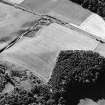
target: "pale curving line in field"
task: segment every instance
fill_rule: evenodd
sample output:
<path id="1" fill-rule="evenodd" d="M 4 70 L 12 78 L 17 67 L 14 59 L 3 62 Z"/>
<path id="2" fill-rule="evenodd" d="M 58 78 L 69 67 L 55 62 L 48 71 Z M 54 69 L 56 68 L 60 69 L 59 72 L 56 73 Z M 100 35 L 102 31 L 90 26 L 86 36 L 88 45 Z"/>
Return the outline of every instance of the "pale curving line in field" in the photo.
<path id="1" fill-rule="evenodd" d="M 11 3 L 14 3 L 19 4 L 23 2 L 25 0 L 3 0 Z"/>

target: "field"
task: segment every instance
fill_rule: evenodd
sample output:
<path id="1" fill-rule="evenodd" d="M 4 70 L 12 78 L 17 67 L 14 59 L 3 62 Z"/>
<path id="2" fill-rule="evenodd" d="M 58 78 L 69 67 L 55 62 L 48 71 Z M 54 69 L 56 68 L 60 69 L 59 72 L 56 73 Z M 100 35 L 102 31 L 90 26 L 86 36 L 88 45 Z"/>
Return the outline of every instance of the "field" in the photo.
<path id="1" fill-rule="evenodd" d="M 39 17 L 33 15 L 26 12 L 24 12 L 11 6 L 1 3 L 0 4 L 0 43 L 3 43 L 4 45 L 6 44 L 2 42 L 8 42 L 12 40 L 18 35 L 17 32 L 23 28 L 27 28 L 27 26 L 23 27 L 21 26 L 24 24 L 31 21 L 36 20 L 34 19 Z M 2 46 L 1 44 L 0 46 Z"/>
<path id="2" fill-rule="evenodd" d="M 1 55 L 2 56 L 3 56 L 5 60 L 6 58 L 12 60 L 14 61 L 12 62 L 21 62 L 21 64 L 23 64 L 27 67 L 31 68 L 33 71 L 38 73 L 42 76 L 48 80 L 50 77 L 51 72 L 52 74 L 53 66 L 54 68 L 56 58 L 60 50 L 68 50 L 66 49 L 73 50 L 77 50 L 75 49 L 82 50 L 94 50 L 97 46 L 99 42 L 93 39 L 86 36 L 81 32 L 77 32 L 64 27 L 54 23 L 49 26 L 44 28 L 37 33 L 37 37 L 31 38 L 33 39 L 25 38 L 24 38 L 21 40 L 15 45 L 9 49 L 4 51 Z M 48 64 L 48 66 L 44 66 L 47 64 Z"/>
<path id="3" fill-rule="evenodd" d="M 38 77 L 46 83 L 48 82 L 51 77 L 51 75 L 55 66 L 58 55 L 61 50 L 91 50 L 97 52 L 101 55 L 105 57 L 105 43 L 99 40 L 103 39 L 104 42 L 104 35 L 105 34 L 102 34 L 103 36 L 97 35 L 105 32 L 104 31 L 104 25 L 98 25 L 104 23 L 103 20 L 100 24 L 100 21 L 96 21 L 93 16 L 93 21 L 88 21 L 91 23 L 85 23 L 85 26 L 81 25 L 87 18 L 93 14 L 93 13 L 89 11 L 84 9 L 78 5 L 77 5 L 66 0 L 26 0 L 20 4 L 20 6 L 22 6 L 30 10 L 32 10 L 43 14 L 47 14 L 60 19 L 69 23 L 70 24 L 64 26 L 55 22 L 56 23 L 51 23 L 50 25 L 41 27 L 42 28 L 36 32 L 38 33 L 30 33 L 35 35 L 32 36 L 34 37 L 23 37 L 14 45 L 0 54 L 0 60 L 3 60 L 4 62 L 8 61 L 12 66 L 15 65 L 22 67 L 18 69 L 21 71 L 24 70 L 28 70 Z M 33 25 L 34 21 L 40 18 L 40 17 L 13 7 L 2 3 L 0 3 L 0 48 L 2 48 L 6 45 L 17 36 L 18 36 L 23 32 L 25 32 L 28 28 L 29 27 Z M 87 99 L 83 100 L 80 100 L 80 104 L 77 105 L 97 105 L 97 103 L 104 105 L 103 102 L 105 101 L 99 101 L 96 103 L 91 100 Z M 3 92 L 8 91 L 14 88 L 10 83 Z M 30 87 L 30 83 L 29 85 L 27 81 L 23 83 L 23 87 Z M 87 30 L 89 32 L 83 32 L 85 31 L 81 30 L 86 28 L 87 24 L 89 26 Z M 93 31 L 95 32 L 95 36 L 91 36 Z M 100 26 L 102 30 L 100 32 Z M 98 28 L 97 30 L 97 26 L 99 26 Z M 98 17 L 97 20 L 99 19 Z"/>

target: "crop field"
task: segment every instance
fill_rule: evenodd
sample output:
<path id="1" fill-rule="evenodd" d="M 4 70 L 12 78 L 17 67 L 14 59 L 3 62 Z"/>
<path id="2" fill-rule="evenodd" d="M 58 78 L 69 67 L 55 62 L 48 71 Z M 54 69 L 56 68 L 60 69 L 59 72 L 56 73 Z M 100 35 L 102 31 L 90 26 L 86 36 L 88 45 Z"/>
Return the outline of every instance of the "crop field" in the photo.
<path id="1" fill-rule="evenodd" d="M 13 62 L 17 61 L 19 64 L 19 61 L 26 66 L 32 69 L 33 71 L 38 73 L 46 78 L 47 82 L 50 77 L 50 73 L 51 74 L 56 61 L 55 61 L 58 54 L 60 50 L 77 50 L 75 49 L 82 50 L 94 50 L 97 46 L 99 42 L 93 39 L 88 37 L 88 36 L 83 35 L 83 33 L 74 31 L 59 25 L 55 24 L 51 24 L 50 26 L 44 28 L 37 33 L 38 34 L 37 37 L 30 39 L 25 38 L 9 49 L 4 51 L 1 55 L 2 56 L 4 56 L 4 59 L 8 59 L 13 60 Z M 48 64 L 48 66 L 44 66 L 47 64 Z M 33 69 L 36 68 L 35 70 Z M 90 45 L 92 46 L 89 46 Z"/>

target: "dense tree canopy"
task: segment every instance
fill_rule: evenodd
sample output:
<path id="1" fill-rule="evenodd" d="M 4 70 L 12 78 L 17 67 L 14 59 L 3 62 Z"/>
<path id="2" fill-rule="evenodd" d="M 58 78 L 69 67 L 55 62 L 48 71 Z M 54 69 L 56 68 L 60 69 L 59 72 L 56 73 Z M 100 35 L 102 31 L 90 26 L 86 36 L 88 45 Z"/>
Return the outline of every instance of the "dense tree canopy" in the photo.
<path id="1" fill-rule="evenodd" d="M 55 67 L 52 74 L 52 78 L 50 79 L 49 84 L 51 84 L 53 89 L 59 92 L 60 93 L 60 97 L 63 97 L 65 100 L 67 105 L 70 103 L 70 105 L 77 105 L 78 102 L 79 104 L 79 100 L 85 98 L 89 98 L 94 100 L 95 101 L 99 100 L 97 99 L 105 98 L 105 84 L 104 86 L 105 78 L 105 58 L 101 56 L 97 53 L 90 51 L 80 51 L 77 50 L 73 51 L 61 51 L 61 53 L 60 53 Z"/>

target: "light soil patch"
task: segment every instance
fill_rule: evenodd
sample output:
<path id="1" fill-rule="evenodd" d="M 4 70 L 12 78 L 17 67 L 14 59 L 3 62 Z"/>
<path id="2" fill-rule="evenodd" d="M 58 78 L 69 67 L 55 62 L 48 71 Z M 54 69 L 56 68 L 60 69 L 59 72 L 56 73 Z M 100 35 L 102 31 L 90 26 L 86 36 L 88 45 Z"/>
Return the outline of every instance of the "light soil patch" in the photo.
<path id="1" fill-rule="evenodd" d="M 22 3 L 24 0 L 3 0 L 11 3 L 13 3 L 16 4 L 14 3 L 18 4 Z"/>
<path id="2" fill-rule="evenodd" d="M 14 88 L 14 86 L 9 83 L 5 86 L 5 88 L 2 92 L 3 94 L 12 92 Z"/>
<path id="3" fill-rule="evenodd" d="M 85 98 L 87 99 L 81 99 L 79 104 L 77 105 L 105 105 L 105 99 L 98 100 L 97 102 L 94 101 L 90 99 Z"/>
<path id="4" fill-rule="evenodd" d="M 102 18 L 96 14 L 93 14 L 89 16 L 80 26 L 80 28 L 81 28 L 86 31 L 95 35 L 96 36 L 97 36 L 105 40 L 105 21 L 102 19 L 104 18 Z"/>

